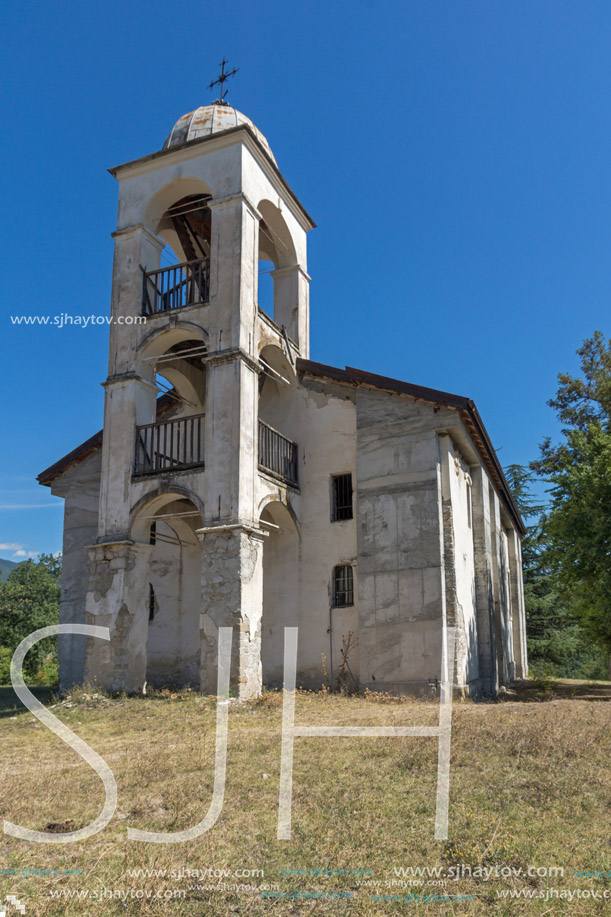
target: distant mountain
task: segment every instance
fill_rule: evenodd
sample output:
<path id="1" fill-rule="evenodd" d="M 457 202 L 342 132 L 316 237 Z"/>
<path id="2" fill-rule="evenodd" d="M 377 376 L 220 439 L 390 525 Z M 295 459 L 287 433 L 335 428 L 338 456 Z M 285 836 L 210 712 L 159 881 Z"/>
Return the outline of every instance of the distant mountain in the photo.
<path id="1" fill-rule="evenodd" d="M 0 558 L 0 581 L 4 582 L 7 580 L 10 573 L 17 565 L 17 563 L 12 561 Z"/>

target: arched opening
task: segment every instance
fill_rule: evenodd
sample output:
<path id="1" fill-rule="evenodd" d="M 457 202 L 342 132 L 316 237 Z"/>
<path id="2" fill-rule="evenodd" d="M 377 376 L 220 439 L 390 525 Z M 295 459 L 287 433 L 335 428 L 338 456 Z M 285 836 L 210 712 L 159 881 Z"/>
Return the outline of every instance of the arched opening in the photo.
<path id="1" fill-rule="evenodd" d="M 299 626 L 298 611 L 299 571 L 298 554 L 299 538 L 295 521 L 286 506 L 278 501 L 273 501 L 266 504 L 260 515 L 260 526 L 268 533 L 264 543 L 263 564 L 263 604 L 261 642 L 262 680 L 267 687 L 281 687 L 283 675 L 284 626 Z"/>
<path id="2" fill-rule="evenodd" d="M 209 243 L 210 233 L 204 226 L 210 224 L 210 215 L 207 206 L 212 197 L 209 186 L 199 178 L 181 178 L 170 182 L 153 195 L 146 207 L 145 224 L 152 233 L 159 236 L 172 249 L 179 260 L 188 260 L 189 245 L 193 244 L 193 235 L 202 237 L 204 242 Z M 186 246 L 181 245 L 181 237 L 190 239 Z M 203 252 L 209 255 L 209 249 Z"/>
<path id="3" fill-rule="evenodd" d="M 266 199 L 259 202 L 258 209 L 262 218 L 260 222 L 260 249 L 265 252 L 269 260 L 273 261 L 277 269 L 294 265 L 297 261 L 295 246 L 291 234 L 279 208 Z"/>
<path id="4" fill-rule="evenodd" d="M 164 352 L 154 357 L 152 364 L 155 377 L 155 385 L 158 390 L 158 398 L 168 394 L 173 402 L 172 416 L 183 416 L 204 411 L 205 402 L 206 374 L 204 359 L 207 353 L 207 345 L 201 340 L 194 338 L 187 338 L 169 346 Z"/>
<path id="5" fill-rule="evenodd" d="M 282 350 L 275 345 L 267 345 L 261 349 L 259 360 L 261 368 L 259 379 L 259 418 L 277 429 L 281 430 L 287 436 L 294 432 L 292 427 L 294 411 L 289 410 L 294 401 L 294 392 L 290 391 L 296 384 L 296 376 L 292 366 Z"/>
<path id="6" fill-rule="evenodd" d="M 190 467 L 203 464 L 206 375 L 205 359 L 208 345 L 200 328 L 196 337 L 192 326 L 177 326 L 156 336 L 145 345 L 140 356 L 141 374 L 148 392 L 141 406 L 136 439 L 136 473 L 156 473 L 160 471 Z"/>
<path id="7" fill-rule="evenodd" d="M 267 345 L 261 351 L 259 359 L 261 370 L 259 377 L 259 402 L 258 406 L 259 422 L 259 444 L 258 463 L 260 468 L 290 484 L 298 485 L 298 453 L 296 441 L 297 433 L 298 413 L 295 409 L 295 396 L 291 390 L 296 384 L 295 372 L 283 351 L 275 345 Z"/>
<path id="8" fill-rule="evenodd" d="M 149 206 L 148 215 L 154 232 L 166 244 L 161 254 L 160 269 L 146 272 L 143 296 L 143 307 L 146 314 L 152 315 L 194 305 L 207 303 L 209 299 L 209 275 L 211 232 L 211 214 L 208 204 L 212 197 L 207 189 L 199 183 L 178 181 L 169 186 L 153 198 Z M 191 193 L 181 193 L 188 189 Z"/>
<path id="9" fill-rule="evenodd" d="M 258 272 L 258 305 L 270 318 L 274 319 L 274 281 L 273 272 L 279 267 L 279 255 L 273 232 L 262 217 L 259 223 L 259 249 Z"/>
<path id="10" fill-rule="evenodd" d="M 178 200 L 166 209 L 158 223 L 156 231 L 165 243 L 168 250 L 167 256 L 171 264 L 174 257 L 177 262 L 187 262 L 202 258 L 210 258 L 211 214 L 208 203 L 212 196 L 206 193 L 186 195 Z"/>
<path id="11" fill-rule="evenodd" d="M 259 226 L 259 268 L 258 305 L 267 315 L 279 324 L 288 324 L 282 307 L 282 294 L 274 272 L 280 268 L 292 266 L 296 263 L 295 247 L 287 226 L 278 208 L 269 201 L 265 200 L 260 202 L 258 209 L 261 214 Z"/>
<path id="12" fill-rule="evenodd" d="M 140 511 L 133 531 L 141 541 L 151 546 L 148 569 L 148 581 L 143 585 L 148 614 L 146 682 L 157 688 L 200 688 L 200 649 L 199 616 L 201 605 L 201 557 L 200 544 L 195 532 L 202 525 L 200 512 L 193 501 L 180 493 L 166 493 L 153 499 Z"/>

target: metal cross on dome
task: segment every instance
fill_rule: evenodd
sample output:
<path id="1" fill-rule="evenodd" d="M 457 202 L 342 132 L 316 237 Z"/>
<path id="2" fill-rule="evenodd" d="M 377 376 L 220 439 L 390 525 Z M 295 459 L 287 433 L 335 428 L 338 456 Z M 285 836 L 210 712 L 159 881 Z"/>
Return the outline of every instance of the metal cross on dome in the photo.
<path id="1" fill-rule="evenodd" d="M 237 73 L 239 68 L 235 68 L 229 72 L 225 72 L 225 66 L 228 62 L 224 57 L 219 65 L 221 68 L 221 72 L 218 78 L 210 83 L 208 87 L 210 89 L 219 84 L 221 88 L 221 93 L 218 101 L 222 104 L 224 103 L 225 96 L 228 90 L 224 88 L 224 84 L 228 78 L 232 77 Z"/>

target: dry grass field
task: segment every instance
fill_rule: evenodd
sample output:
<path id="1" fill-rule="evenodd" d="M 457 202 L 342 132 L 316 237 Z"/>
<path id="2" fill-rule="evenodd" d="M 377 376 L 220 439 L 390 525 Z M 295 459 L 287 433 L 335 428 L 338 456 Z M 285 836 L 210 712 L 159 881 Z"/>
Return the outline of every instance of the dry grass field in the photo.
<path id="1" fill-rule="evenodd" d="M 437 741 L 433 738 L 297 738 L 295 746 L 292 840 L 277 841 L 282 696 L 271 692 L 253 704 L 230 703 L 227 780 L 223 810 L 214 828 L 194 841 L 173 845 L 127 842 L 127 827 L 173 832 L 199 822 L 209 807 L 214 773 L 215 699 L 188 692 L 133 698 L 78 692 L 54 704 L 53 712 L 106 759 L 115 774 L 119 790 L 117 811 L 106 829 L 84 842 L 64 845 L 35 844 L 4 835 L 0 840 L 0 899 L 15 894 L 26 907 L 25 915 L 212 915 L 410 915 L 611 914 L 611 894 L 610 801 L 611 684 L 560 682 L 528 686 L 498 703 L 455 702 L 453 715 L 449 841 L 434 841 Z M 12 822 L 39 830 L 69 830 L 86 825 L 100 812 L 105 797 L 100 779 L 82 760 L 17 703 L 10 688 L 0 689 L 0 813 Z M 299 693 L 296 706 L 296 721 L 303 724 L 435 725 L 437 708 L 412 701 Z M 529 869 L 562 868 L 564 875 L 526 875 Z M 443 872 L 459 869 L 465 874 L 456 881 Z M 439 869 L 431 876 L 408 868 Z M 539 897 L 508 897 L 521 890 Z M 576 876 L 577 871 L 607 873 L 597 876 Z M 19 913 L 9 904 L 6 917 Z"/>

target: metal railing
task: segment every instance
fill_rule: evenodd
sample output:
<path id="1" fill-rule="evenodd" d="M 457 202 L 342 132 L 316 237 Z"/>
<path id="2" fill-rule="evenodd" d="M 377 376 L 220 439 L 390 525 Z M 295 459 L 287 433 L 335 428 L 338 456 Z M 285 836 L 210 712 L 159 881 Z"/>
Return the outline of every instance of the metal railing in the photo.
<path id="1" fill-rule="evenodd" d="M 259 425 L 258 452 L 258 463 L 261 468 L 281 478 L 289 484 L 298 485 L 297 445 L 264 422 L 260 420 Z"/>
<path id="2" fill-rule="evenodd" d="M 170 470 L 177 470 L 202 465 L 204 461 L 204 413 L 174 420 L 136 426 L 135 474 L 157 473 Z"/>
<path id="3" fill-rule="evenodd" d="M 209 300 L 209 259 L 204 259 L 184 263 L 153 271 L 143 273 L 142 315 L 150 315 L 171 311 L 195 304 L 206 304 Z"/>

